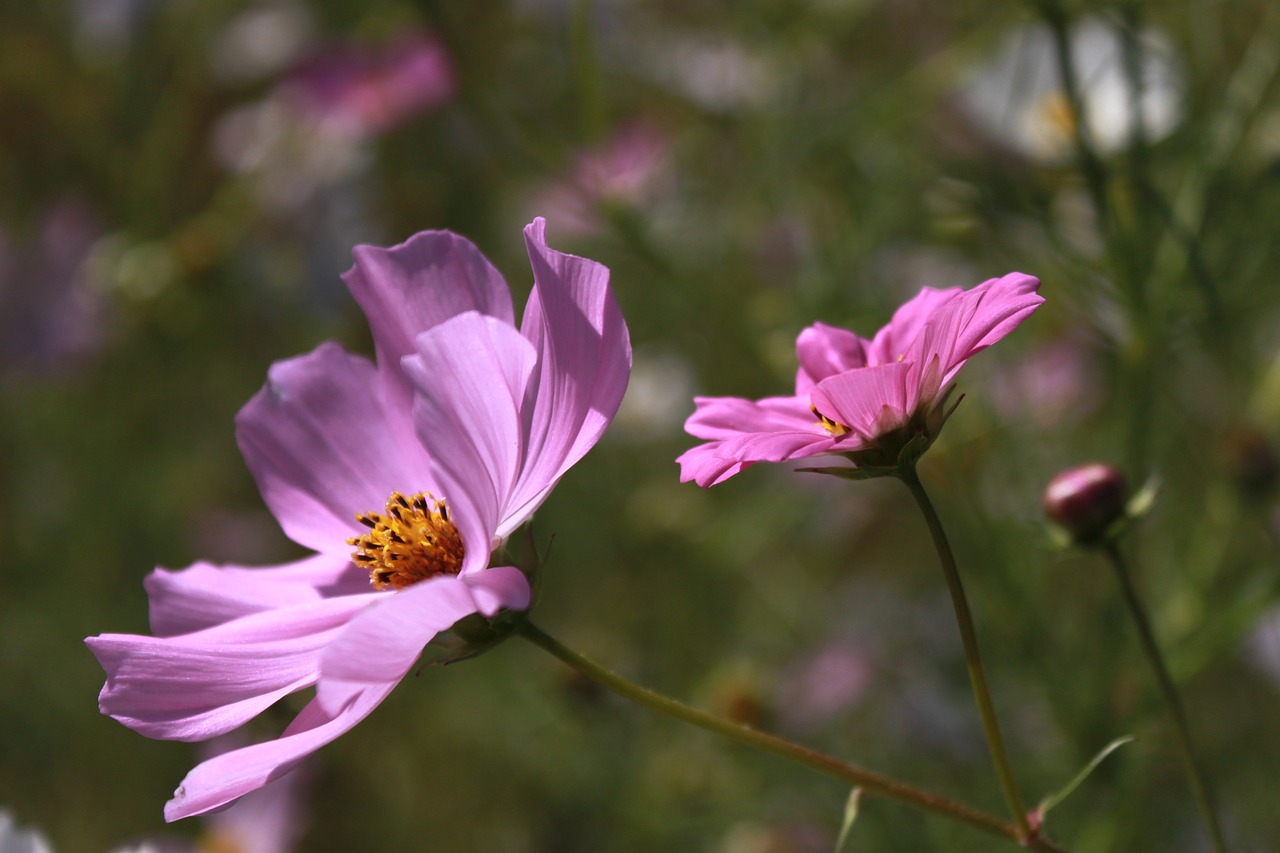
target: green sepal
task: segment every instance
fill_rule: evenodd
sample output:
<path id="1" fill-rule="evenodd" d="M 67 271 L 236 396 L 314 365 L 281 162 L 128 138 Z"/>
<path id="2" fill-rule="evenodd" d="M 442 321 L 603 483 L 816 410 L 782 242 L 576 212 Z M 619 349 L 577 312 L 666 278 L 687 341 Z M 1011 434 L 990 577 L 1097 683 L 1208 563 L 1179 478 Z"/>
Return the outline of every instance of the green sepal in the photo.
<path id="1" fill-rule="evenodd" d="M 825 474 L 849 480 L 856 481 L 888 476 L 896 476 L 898 472 L 897 467 L 873 466 L 861 466 L 857 467 L 797 468 L 797 472 Z"/>
<path id="2" fill-rule="evenodd" d="M 1119 747 L 1137 740 L 1135 736 L 1125 735 L 1112 741 L 1101 750 L 1059 791 L 1046 797 L 1035 810 L 1035 814 L 1043 821 L 1048 812 L 1064 800 L 1079 787 L 1096 768 L 1104 760 Z"/>
<path id="3" fill-rule="evenodd" d="M 447 630 L 436 635 L 425 647 L 419 659 L 419 665 L 430 666 L 451 664 L 477 656 L 500 644 L 518 631 L 527 618 L 528 611 L 505 611 L 500 612 L 491 620 L 478 613 L 464 617 Z"/>
<path id="4" fill-rule="evenodd" d="M 858 815 L 862 789 L 854 786 L 846 802 L 841 828 L 835 844 L 834 853 L 842 853 L 847 843 L 850 833 Z"/>

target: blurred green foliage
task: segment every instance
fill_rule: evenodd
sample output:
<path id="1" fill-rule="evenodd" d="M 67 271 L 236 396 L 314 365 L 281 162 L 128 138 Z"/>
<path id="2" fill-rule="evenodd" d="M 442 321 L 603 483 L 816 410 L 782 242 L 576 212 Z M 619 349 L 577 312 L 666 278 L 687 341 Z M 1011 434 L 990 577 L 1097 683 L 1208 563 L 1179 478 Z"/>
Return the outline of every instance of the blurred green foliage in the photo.
<path id="1" fill-rule="evenodd" d="M 199 834 L 198 819 L 165 829 L 160 807 L 196 757 L 192 746 L 145 740 L 95 711 L 102 673 L 80 640 L 91 633 L 146 631 L 145 573 L 198 560 L 274 563 L 302 553 L 279 533 L 238 458 L 231 418 L 262 383 L 269 364 L 331 338 L 370 353 L 364 321 L 338 281 L 355 242 L 395 243 L 424 228 L 451 228 L 475 240 L 523 295 L 530 283 L 518 227 L 544 213 L 553 245 L 608 264 L 637 349 L 629 409 L 538 514 L 536 536 L 556 539 L 537 618 L 550 633 L 643 683 L 1000 814 L 1001 809 L 937 563 L 905 490 L 893 482 L 839 483 L 762 465 L 707 493 L 678 481 L 674 457 L 693 443 L 679 428 L 695 394 L 763 396 L 791 390 L 794 335 L 816 319 L 871 334 L 918 286 L 968 286 L 1016 268 L 1042 277 L 1046 306 L 961 378 L 965 402 L 921 467 L 957 548 L 1016 771 L 1030 799 L 1058 789 L 1108 741 L 1137 734 L 1052 815 L 1049 832 L 1076 851 L 1199 850 L 1201 830 L 1157 695 L 1107 567 L 1089 554 L 1052 552 L 1040 521 L 1040 491 L 1056 471 L 1097 457 L 1162 483 L 1156 508 L 1128 542 L 1236 851 L 1274 849 L 1280 828 L 1273 798 L 1280 755 L 1280 645 L 1255 634 L 1278 602 L 1276 449 L 1280 434 L 1280 99 L 1280 16 L 1268 0 L 1052 3 L 816 2 L 237 2 L 47 1 L 5 5 L 0 36 L 0 563 L 0 802 L 64 851 L 98 851 L 154 833 Z M 510 643 L 474 661 L 409 677 L 370 720 L 316 756 L 305 850 L 590 851 L 831 851 L 849 792 L 830 781 L 603 696 L 527 644 Z M 1117 149 L 1079 148 L 1045 101 L 1034 117 L 1070 142 L 1057 156 L 1036 156 L 966 110 L 964 89 L 1015 28 L 1034 25 L 1045 12 L 1098 21 L 1140 54 L 1143 28 L 1161 32 L 1177 69 L 1171 127 L 1128 132 Z M 421 28 L 451 54 L 457 89 L 449 102 L 343 142 L 345 161 L 306 165 L 322 135 L 308 133 L 258 161 L 230 115 L 250 126 L 300 58 Z M 848 846 L 857 851 L 994 850 L 998 841 L 888 802 L 865 798 Z M 651 146 L 618 167 L 610 145 L 637 126 Z M 299 704 L 292 700 L 258 722 L 271 735 Z M 272 33 L 256 66 L 248 33 Z"/>

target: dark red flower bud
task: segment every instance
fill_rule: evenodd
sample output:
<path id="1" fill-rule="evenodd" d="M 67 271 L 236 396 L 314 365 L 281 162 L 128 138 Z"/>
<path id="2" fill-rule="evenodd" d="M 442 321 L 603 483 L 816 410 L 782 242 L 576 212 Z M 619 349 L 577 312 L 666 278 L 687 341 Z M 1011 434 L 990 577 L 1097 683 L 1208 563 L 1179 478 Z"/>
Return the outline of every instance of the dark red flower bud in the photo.
<path id="1" fill-rule="evenodd" d="M 1055 476 L 1046 489 L 1043 502 L 1046 516 L 1066 531 L 1077 544 L 1095 544 L 1111 525 L 1125 515 L 1128 489 L 1124 476 L 1114 467 L 1099 463 L 1093 463 L 1065 471 Z"/>

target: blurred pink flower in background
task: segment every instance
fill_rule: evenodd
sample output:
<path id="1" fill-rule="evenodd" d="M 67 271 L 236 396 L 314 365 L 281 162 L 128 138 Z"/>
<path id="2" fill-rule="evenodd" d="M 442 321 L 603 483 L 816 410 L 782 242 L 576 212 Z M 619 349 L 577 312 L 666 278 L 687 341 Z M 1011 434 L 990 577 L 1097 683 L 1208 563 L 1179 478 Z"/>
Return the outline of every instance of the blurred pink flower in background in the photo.
<path id="1" fill-rule="evenodd" d="M 778 462 L 824 454 L 884 450 L 891 456 L 881 464 L 894 465 L 898 447 L 923 432 L 931 442 L 942 423 L 949 385 L 970 357 L 1005 337 L 1044 301 L 1036 292 L 1039 280 L 1017 272 L 967 289 L 925 289 L 897 310 L 892 320 L 869 341 L 851 332 L 818 323 L 801 332 L 796 345 L 798 363 L 795 395 L 754 401 L 730 397 L 695 397 L 696 411 L 685 423 L 687 432 L 707 441 L 680 456 L 681 478 L 708 488 L 759 462 Z"/>
<path id="2" fill-rule="evenodd" d="M 668 173 L 669 141 L 665 133 L 651 124 L 635 123 L 619 129 L 601 146 L 584 150 L 577 155 L 569 174 L 534 194 L 534 205 L 570 234 L 592 236 L 603 229 L 602 214 L 609 205 L 630 208 L 644 207 L 652 202 Z"/>
<path id="3" fill-rule="evenodd" d="M 779 711 L 789 727 L 805 731 L 817 730 L 857 703 L 864 694 L 874 675 L 873 664 L 861 646 L 853 641 L 831 641 L 798 661 L 781 679 Z"/>
<path id="4" fill-rule="evenodd" d="M 541 218 L 524 230 L 535 283 L 518 330 L 509 291 L 501 275 L 469 241 L 448 232 L 425 232 L 390 250 L 361 245 L 344 280 L 370 322 L 377 364 L 330 344 L 271 367 L 267 384 L 237 417 L 237 440 L 266 502 L 288 536 L 317 553 L 298 562 L 272 567 L 217 566 L 202 562 L 178 572 L 156 570 L 147 580 L 153 636 L 106 634 L 86 640 L 108 675 L 99 700 L 103 712 L 146 736 L 198 742 L 234 730 L 288 694 L 314 686 L 317 694 L 279 738 L 227 752 L 193 768 L 166 807 L 168 821 L 208 812 L 264 785 L 368 716 L 412 667 L 428 643 L 470 616 L 467 641 L 496 643 L 499 612 L 526 610 L 532 594 L 525 573 L 511 565 L 489 566 L 491 555 L 541 504 L 560 477 L 594 445 L 609 424 L 624 394 L 631 365 L 630 337 L 601 264 L 548 249 Z"/>
<path id="5" fill-rule="evenodd" d="M 216 157 L 229 171 L 250 177 L 262 202 L 276 211 L 290 211 L 308 202 L 317 191 L 363 173 L 371 164 L 370 140 L 448 102 L 456 89 L 452 63 L 443 45 L 425 31 L 411 30 L 382 45 L 333 44 L 319 49 L 293 67 L 265 99 L 240 107 L 223 116 L 215 126 L 213 145 Z"/>
<path id="6" fill-rule="evenodd" d="M 1101 406 L 1101 377 L 1087 346 L 1075 338 L 1065 337 L 1037 345 L 1018 361 L 1004 365 L 992 374 L 988 397 L 994 409 L 1003 419 L 1026 419 L 1042 428 L 1077 422 Z"/>
<path id="7" fill-rule="evenodd" d="M 356 136 L 371 136 L 386 132 L 416 116 L 446 103 L 454 95 L 455 83 L 452 62 L 443 44 L 425 31 L 411 30 L 375 47 L 354 43 L 336 43 L 319 50 L 288 73 L 281 83 L 278 95 L 306 118 L 327 129 L 334 129 Z"/>
<path id="8" fill-rule="evenodd" d="M 85 265 L 103 232 L 97 218 L 84 202 L 74 197 L 65 197 L 51 204 L 37 217 L 30 234 L 23 238 L 0 228 L 0 369 L 41 373 L 64 369 L 84 361 L 105 344 L 110 332 L 108 298 L 92 286 Z"/>

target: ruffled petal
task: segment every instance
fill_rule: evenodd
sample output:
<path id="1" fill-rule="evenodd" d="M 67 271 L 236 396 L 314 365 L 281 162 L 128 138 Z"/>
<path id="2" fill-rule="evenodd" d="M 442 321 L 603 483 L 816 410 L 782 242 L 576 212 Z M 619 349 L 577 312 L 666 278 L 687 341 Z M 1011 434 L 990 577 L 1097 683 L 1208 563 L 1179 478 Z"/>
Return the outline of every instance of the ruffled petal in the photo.
<path id="1" fill-rule="evenodd" d="M 535 281 L 522 321 L 522 332 L 539 353 L 539 366 L 528 389 L 522 409 L 527 438 L 525 461 L 515 490 L 499 524 L 498 536 L 506 536 L 532 514 L 558 479 L 596 443 L 614 417 L 625 393 L 633 361 L 628 329 L 609 285 L 609 269 L 593 261 L 552 250 L 546 245 L 544 220 L 539 218 L 525 228 L 525 239 Z"/>
<path id="2" fill-rule="evenodd" d="M 467 616 L 487 610 L 491 614 L 504 605 L 524 609 L 529 603 L 529 588 L 521 573 L 508 567 L 496 573 L 492 570 L 479 572 L 469 577 L 441 576 L 421 582 L 389 596 L 376 607 L 354 619 L 327 648 L 321 661 L 321 677 L 317 689 L 317 698 L 325 709 L 332 711 L 341 707 L 362 691 L 396 683 L 408 672 L 430 640 Z"/>
<path id="3" fill-rule="evenodd" d="M 502 275 L 468 239 L 447 231 L 424 231 L 393 248 L 359 245 L 353 251 L 354 265 L 342 278 L 365 314 L 375 342 L 376 358 L 391 411 L 409 414 L 412 394 L 411 387 L 400 368 L 401 360 L 414 352 L 416 336 L 467 310 L 491 315 L 513 326 L 514 316 L 510 292 Z M 403 440 L 413 441 L 412 423 L 396 419 L 395 428 Z"/>
<path id="4" fill-rule="evenodd" d="M 530 605 L 532 592 L 525 573 L 514 566 L 497 566 L 462 577 L 470 586 L 475 599 L 478 612 L 490 619 L 503 609 L 519 611 L 527 610 Z"/>
<path id="5" fill-rule="evenodd" d="M 868 440 L 904 424 L 914 411 L 919 398 L 918 371 L 914 363 L 896 362 L 850 371 L 824 380 L 815 387 L 812 396 L 814 406 L 824 415 L 850 428 L 854 434 Z"/>
<path id="6" fill-rule="evenodd" d="M 501 515 L 514 486 L 524 452 L 519 407 L 537 358 L 533 347 L 513 326 L 475 312 L 456 316 L 417 338 L 418 353 L 405 359 L 403 367 L 417 389 L 414 414 L 420 440 L 432 448 L 434 473 L 465 545 L 464 572 L 486 568 L 492 543 Z"/>
<path id="7" fill-rule="evenodd" d="M 268 567 L 222 566 L 201 562 L 179 571 L 156 569 L 144 581 L 150 604 L 150 623 L 153 635 L 163 637 L 200 630 L 256 612 L 338 596 L 367 592 L 370 588 L 368 572 L 356 568 L 346 557 L 328 554 L 319 554 L 291 563 Z"/>
<path id="8" fill-rule="evenodd" d="M 798 367 L 796 385 L 796 397 L 807 398 L 814 384 L 830 376 L 849 370 L 866 366 L 868 342 L 850 331 L 824 324 L 819 322 L 803 330 L 797 339 L 796 348 Z"/>
<path id="9" fill-rule="evenodd" d="M 381 509 L 393 490 L 430 490 L 431 484 L 423 453 L 398 440 L 390 429 L 378 391 L 375 369 L 368 360 L 348 354 L 331 342 L 304 356 L 273 364 L 265 387 L 242 409 L 236 419 L 238 443 L 265 501 L 288 536 L 298 543 L 323 553 L 346 550 L 345 538 L 362 529 L 354 520 L 357 513 Z"/>
<path id="10" fill-rule="evenodd" d="M 695 412 L 685 421 L 685 430 L 695 437 L 714 440 L 732 438 L 745 433 L 804 432 L 825 435 L 805 400 L 798 397 L 771 397 L 754 401 L 735 397 L 695 397 Z"/>
<path id="11" fill-rule="evenodd" d="M 868 350 L 868 365 L 874 365 L 891 363 L 906 358 L 909 348 L 918 338 L 922 329 L 943 307 L 957 298 L 964 292 L 961 288 L 955 287 L 941 290 L 925 287 L 913 298 L 898 308 L 890 322 L 877 333 Z"/>
<path id="12" fill-rule="evenodd" d="M 923 361 L 936 353 L 943 368 L 941 385 L 949 384 L 969 358 L 1002 339 L 1025 320 L 1045 300 L 1036 293 L 1040 280 L 1022 273 L 1011 273 L 1001 278 L 989 280 L 964 293 L 943 307 L 922 327 L 918 343 L 913 348 L 915 358 Z"/>
<path id="13" fill-rule="evenodd" d="M 857 445 L 846 437 L 837 438 L 825 433 L 808 430 L 801 432 L 774 432 L 741 434 L 730 438 L 708 442 L 688 450 L 675 460 L 681 467 L 681 482 L 695 481 L 704 488 L 721 483 L 748 467 L 761 462 L 780 462 L 809 457 L 826 453 L 857 449 Z"/>
<path id="14" fill-rule="evenodd" d="M 216 843 L 225 841 L 229 848 L 224 853 L 283 853 L 301 849 L 299 843 L 307 828 L 305 797 L 312 775 L 300 767 L 296 772 L 290 772 L 245 795 L 227 807 L 204 817 L 205 838 Z M 248 741 L 238 731 L 208 742 L 198 751 L 201 759 L 208 759 L 248 745 Z M 154 848 L 142 847 L 135 853 L 146 853 Z M 198 848 L 191 853 L 213 853 Z"/>
<path id="15" fill-rule="evenodd" d="M 755 401 L 730 397 L 695 397 L 696 410 L 685 423 L 685 430 L 691 434 L 711 441 L 687 451 L 676 460 L 681 467 L 681 481 L 692 481 L 706 487 L 720 483 L 749 466 L 761 462 L 778 462 L 831 452 L 839 440 L 822 428 L 804 400 L 796 397 L 773 397 Z"/>
<path id="16" fill-rule="evenodd" d="M 303 758 L 339 737 L 371 713 L 387 697 L 394 684 L 360 693 L 350 704 L 333 714 L 326 713 L 315 699 L 308 704 L 279 738 L 228 752 L 200 764 L 190 771 L 165 807 L 165 820 L 172 821 L 209 812 L 263 786 L 288 772 Z"/>
<path id="17" fill-rule="evenodd" d="M 167 638 L 111 634 L 88 638 L 86 642 L 108 675 L 99 699 L 101 711 L 142 734 L 154 738 L 192 741 L 205 740 L 238 727 L 284 696 L 314 683 L 318 677 L 321 651 L 357 613 L 382 596 L 376 593 L 332 599 L 254 614 L 203 631 Z"/>

